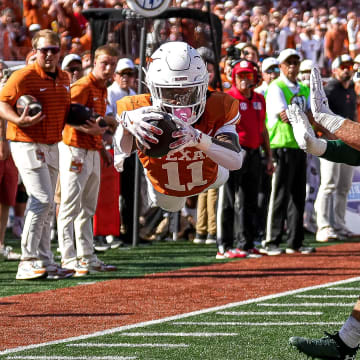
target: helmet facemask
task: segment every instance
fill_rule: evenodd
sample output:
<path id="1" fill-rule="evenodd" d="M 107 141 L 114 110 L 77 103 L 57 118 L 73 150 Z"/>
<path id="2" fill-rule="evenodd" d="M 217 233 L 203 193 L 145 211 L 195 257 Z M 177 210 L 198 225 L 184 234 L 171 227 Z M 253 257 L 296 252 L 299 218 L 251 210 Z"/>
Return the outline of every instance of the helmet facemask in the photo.
<path id="1" fill-rule="evenodd" d="M 204 111 L 206 103 L 206 95 L 208 84 L 208 73 L 205 64 L 196 50 L 185 43 L 179 42 L 171 42 L 162 45 L 153 55 L 146 74 L 146 82 L 151 94 L 153 105 L 179 118 L 189 124 L 193 124 L 200 118 Z"/>

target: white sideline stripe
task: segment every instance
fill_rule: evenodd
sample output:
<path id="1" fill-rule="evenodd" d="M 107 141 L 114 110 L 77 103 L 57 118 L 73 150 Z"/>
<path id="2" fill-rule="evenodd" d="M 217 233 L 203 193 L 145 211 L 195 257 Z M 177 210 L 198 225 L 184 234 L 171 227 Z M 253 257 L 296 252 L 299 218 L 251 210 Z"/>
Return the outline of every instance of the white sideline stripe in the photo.
<path id="1" fill-rule="evenodd" d="M 328 307 L 332 306 L 349 307 L 353 307 L 355 303 L 261 303 L 256 305 L 261 306 L 280 307 L 296 307 L 294 306 L 303 307 L 319 307 L 328 306 Z"/>
<path id="2" fill-rule="evenodd" d="M 214 312 L 239 306 L 259 302 L 265 301 L 296 294 L 306 291 L 313 290 L 355 282 L 360 281 L 360 277 L 356 277 L 334 282 L 291 290 L 280 293 L 265 296 L 227 304 L 182 314 L 144 322 L 141 322 L 136 324 L 126 325 L 92 333 L 73 337 L 36 344 L 29 345 L 0 351 L 0 355 L 12 353 L 26 350 L 35 349 L 46 346 L 55 345 L 74 341 L 78 341 L 100 336 L 116 333 L 142 327 L 173 321 L 207 313 Z M 353 302 L 351 305 L 345 305 L 348 306 L 354 306 Z M 339 306 L 339 304 L 334 304 L 334 306 Z"/>
<path id="3" fill-rule="evenodd" d="M 163 347 L 168 348 L 183 348 L 191 346 L 187 344 L 165 344 L 157 343 L 153 344 L 149 343 L 136 344 L 128 343 L 79 343 L 77 344 L 68 344 L 65 346 L 72 347 L 99 347 L 103 348 L 110 347 L 125 347 L 130 348 L 141 347 L 146 348 L 144 347 L 155 348 L 159 348 Z"/>
<path id="4" fill-rule="evenodd" d="M 357 298 L 360 296 L 358 295 L 343 295 L 339 294 L 341 295 L 297 295 L 294 297 L 301 298 Z"/>
<path id="5" fill-rule="evenodd" d="M 343 322 L 257 322 L 202 322 L 175 322 L 172 324 L 177 325 L 198 325 L 205 326 L 203 325 L 210 326 L 225 326 L 223 325 L 232 326 L 282 326 L 309 325 L 313 326 L 314 325 L 341 325 L 345 322 L 341 321 Z"/>
<path id="6" fill-rule="evenodd" d="M 198 337 L 229 336 L 237 336 L 240 334 L 236 333 L 232 333 L 200 332 L 186 333 L 182 332 L 174 333 L 166 333 L 146 332 L 125 332 L 118 335 L 123 336 L 154 336 L 159 337 L 163 336 L 188 337 Z"/>
<path id="7" fill-rule="evenodd" d="M 137 359 L 137 357 L 111 356 L 102 356 L 98 357 L 96 356 L 92 357 L 86 356 L 75 357 L 69 356 L 8 356 L 7 359 L 11 359 L 32 360 L 130 360 Z"/>
<path id="8" fill-rule="evenodd" d="M 261 312 L 262 311 L 257 312 L 249 311 L 241 311 L 237 312 L 237 311 L 233 312 L 225 311 L 219 311 L 221 312 L 217 312 L 217 314 L 222 315 L 240 316 L 249 315 L 253 316 L 254 315 L 262 315 L 260 316 L 269 315 L 317 315 L 321 315 L 324 313 L 322 312 L 316 312 L 296 311 L 282 311 L 284 312 L 279 311 L 279 312 L 275 311 Z"/>
<path id="9" fill-rule="evenodd" d="M 360 291 L 360 287 L 336 287 L 332 288 L 327 289 L 329 290 L 336 291 Z"/>

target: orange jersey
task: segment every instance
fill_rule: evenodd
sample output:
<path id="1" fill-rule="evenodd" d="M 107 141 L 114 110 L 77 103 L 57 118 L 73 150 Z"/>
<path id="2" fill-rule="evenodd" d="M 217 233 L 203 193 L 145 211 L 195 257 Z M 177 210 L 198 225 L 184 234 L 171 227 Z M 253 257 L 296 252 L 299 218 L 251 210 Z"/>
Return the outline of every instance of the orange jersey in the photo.
<path id="1" fill-rule="evenodd" d="M 58 68 L 56 80 L 47 75 L 41 67 L 35 62 L 35 63 L 14 72 L 6 83 L 0 94 L 0 101 L 6 102 L 15 108 L 17 99 L 23 95 L 33 95 L 42 105 L 42 112 L 45 118 L 37 124 L 27 127 L 20 127 L 10 121 L 7 125 L 7 139 L 14 141 L 31 142 L 47 144 L 52 144 L 61 141 L 65 120 L 70 104 L 70 83 L 68 75 Z"/>
<path id="2" fill-rule="evenodd" d="M 153 158 L 146 156 L 138 149 L 138 155 L 141 162 L 147 173 L 148 177 L 156 191 L 168 195 L 180 197 L 186 197 L 200 193 L 214 183 L 217 177 L 218 169 L 218 165 L 204 153 L 195 147 L 190 147 L 171 155 L 167 155 L 161 158 Z M 239 120 L 239 104 L 237 100 L 226 94 L 219 92 L 212 92 L 207 101 L 204 113 L 200 119 L 193 126 L 197 129 L 210 136 L 214 136 L 219 129 L 225 125 L 236 124 Z M 142 95 L 128 96 L 123 98 L 117 102 L 117 111 L 119 115 L 126 110 L 133 110 L 145 106 L 151 106 L 150 94 L 144 94 Z"/>
<path id="3" fill-rule="evenodd" d="M 79 103 L 93 109 L 98 115 L 104 116 L 106 109 L 107 89 L 103 85 L 99 84 L 92 73 L 89 73 L 88 75 L 81 78 L 71 85 L 71 103 Z M 102 136 L 100 135 L 95 136 L 86 134 L 69 125 L 65 125 L 63 136 L 63 142 L 68 145 L 91 150 L 98 150 L 102 148 Z"/>

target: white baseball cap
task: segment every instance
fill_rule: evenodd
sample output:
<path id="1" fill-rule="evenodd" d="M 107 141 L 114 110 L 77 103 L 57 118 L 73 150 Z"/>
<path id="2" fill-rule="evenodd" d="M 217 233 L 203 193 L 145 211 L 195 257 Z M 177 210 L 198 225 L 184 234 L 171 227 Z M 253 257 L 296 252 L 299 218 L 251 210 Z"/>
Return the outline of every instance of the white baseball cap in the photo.
<path id="1" fill-rule="evenodd" d="M 353 60 L 349 54 L 343 54 L 335 58 L 331 65 L 332 70 L 334 70 L 338 68 L 342 63 L 349 62 L 353 63 Z"/>
<path id="2" fill-rule="evenodd" d="M 130 69 L 134 70 L 135 68 L 135 66 L 132 60 L 128 58 L 123 58 L 119 60 L 118 61 L 115 71 L 117 73 L 119 73 L 125 69 Z"/>
<path id="3" fill-rule="evenodd" d="M 280 65 L 282 63 L 290 57 L 293 56 L 297 56 L 300 60 L 300 55 L 295 49 L 289 48 L 281 51 L 277 59 Z"/>
<path id="4" fill-rule="evenodd" d="M 262 72 L 266 72 L 270 67 L 274 66 L 278 66 L 279 64 L 278 60 L 276 58 L 272 57 L 268 57 L 263 60 L 261 64 L 261 70 Z"/>
<path id="5" fill-rule="evenodd" d="M 39 31 L 41 28 L 42 27 L 38 24 L 31 24 L 28 29 L 30 32 L 35 31 Z"/>
<path id="6" fill-rule="evenodd" d="M 69 54 L 64 57 L 64 58 L 61 65 L 61 69 L 63 70 L 73 61 L 77 61 L 81 63 L 82 63 L 82 61 L 81 57 L 77 54 Z"/>
<path id="7" fill-rule="evenodd" d="M 312 70 L 313 65 L 313 61 L 309 59 L 306 59 L 302 61 L 300 65 L 299 72 L 310 71 Z"/>

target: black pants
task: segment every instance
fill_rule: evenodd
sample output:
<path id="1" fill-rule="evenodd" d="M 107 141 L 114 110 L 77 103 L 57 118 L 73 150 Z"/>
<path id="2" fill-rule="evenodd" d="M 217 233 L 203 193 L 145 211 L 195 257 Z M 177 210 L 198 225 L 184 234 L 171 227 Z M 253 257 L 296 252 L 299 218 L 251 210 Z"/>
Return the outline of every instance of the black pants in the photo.
<path id="1" fill-rule="evenodd" d="M 272 189 L 267 220 L 267 226 L 266 243 L 278 246 L 282 240 L 286 224 L 287 243 L 287 247 L 297 249 L 302 246 L 304 238 L 303 219 L 306 190 L 306 155 L 301 149 L 282 148 L 277 149 L 273 149 L 273 154 L 276 165 L 276 170 L 273 176 L 272 183 Z"/>
<path id="2" fill-rule="evenodd" d="M 257 234 L 257 220 L 258 222 L 257 209 L 258 195 L 260 180 L 260 173 L 261 161 L 259 149 L 245 149 L 247 152 L 241 169 L 230 172 L 229 178 L 227 182 L 224 186 L 223 199 L 219 201 L 220 221 L 220 231 L 218 231 L 218 246 L 222 246 L 226 249 L 234 246 L 246 250 L 253 248 L 255 239 Z"/>

